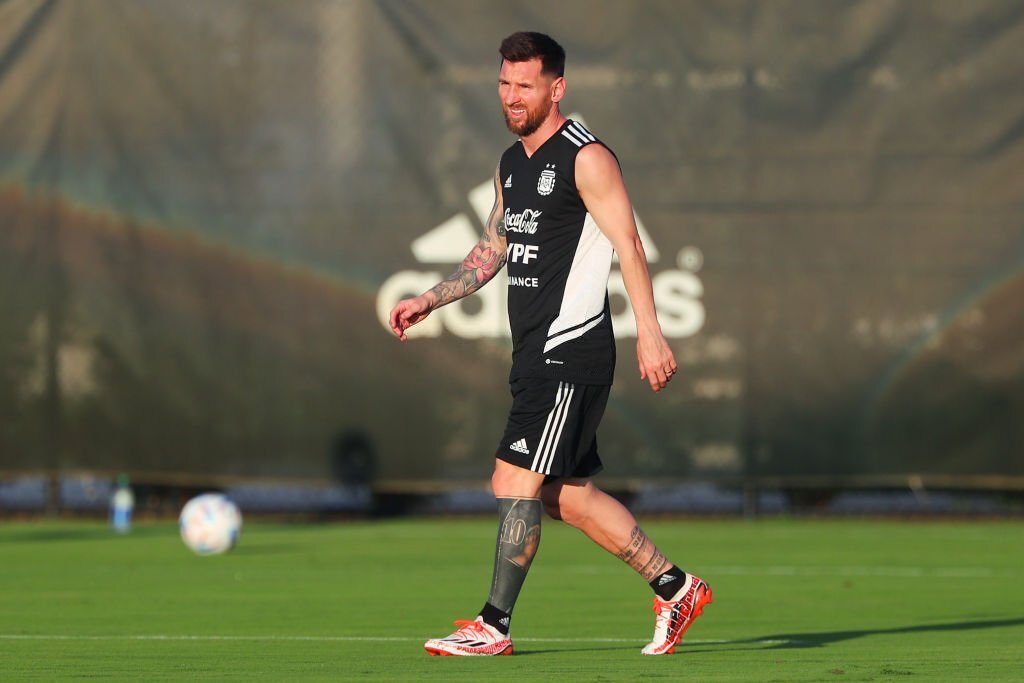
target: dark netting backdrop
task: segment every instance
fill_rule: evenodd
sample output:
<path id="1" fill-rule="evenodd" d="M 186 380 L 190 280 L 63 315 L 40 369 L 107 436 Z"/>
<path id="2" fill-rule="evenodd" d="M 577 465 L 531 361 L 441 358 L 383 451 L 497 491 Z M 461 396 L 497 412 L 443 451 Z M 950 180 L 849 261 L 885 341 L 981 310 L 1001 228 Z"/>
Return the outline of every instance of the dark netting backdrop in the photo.
<path id="1" fill-rule="evenodd" d="M 0 472 L 43 470 L 131 471 L 136 477 L 335 477 L 348 444 L 358 443 L 379 484 L 401 487 L 484 480 L 509 406 L 509 350 L 501 282 L 435 314 L 408 345 L 395 341 L 381 321 L 397 298 L 424 290 L 451 271 L 473 243 L 492 201 L 490 182 L 499 155 L 513 140 L 504 127 L 497 98 L 498 42 L 514 29 L 545 30 L 566 46 L 568 91 L 563 110 L 580 118 L 619 155 L 645 241 L 664 327 L 683 370 L 667 392 L 655 397 L 637 377 L 633 323 L 619 275 L 610 282 L 619 346 L 617 381 L 600 438 L 609 478 L 636 481 L 779 479 L 867 481 L 918 474 L 938 481 L 1024 485 L 1024 6 L 1015 0 L 961 2 L 617 0 L 525 1 L 10 0 L 0 3 Z"/>

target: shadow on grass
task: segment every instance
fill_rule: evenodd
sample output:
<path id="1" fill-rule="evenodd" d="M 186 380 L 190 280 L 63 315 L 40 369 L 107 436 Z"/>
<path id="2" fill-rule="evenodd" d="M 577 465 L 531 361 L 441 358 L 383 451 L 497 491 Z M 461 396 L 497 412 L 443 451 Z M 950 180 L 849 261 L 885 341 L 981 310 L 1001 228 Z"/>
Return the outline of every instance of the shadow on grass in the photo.
<path id="1" fill-rule="evenodd" d="M 752 638 L 727 641 L 687 643 L 685 639 L 676 650 L 677 655 L 730 651 L 817 648 L 866 636 L 881 635 L 894 635 L 931 632 L 950 632 L 1019 626 L 1024 625 L 1024 617 L 992 620 L 955 622 L 943 624 L 919 625 L 881 629 L 869 629 L 827 632 L 774 634 Z M 609 645 L 595 646 L 589 645 L 577 646 L 569 644 L 557 647 L 531 648 L 515 647 L 515 657 L 523 656 L 577 652 L 607 652 L 611 651 L 638 652 L 640 648 L 640 640 L 634 645 Z"/>
<path id="2" fill-rule="evenodd" d="M 852 630 L 809 633 L 797 633 L 775 634 L 717 644 L 699 644 L 685 649 L 692 652 L 728 649 L 800 649 L 821 647 L 866 636 L 911 634 L 916 633 L 969 631 L 974 630 L 1019 626 L 1024 625 L 1024 617 L 956 622 L 940 624 L 915 625 L 893 628 Z M 731 646 L 748 645 L 755 646 L 759 644 L 764 647 L 735 648 Z"/>
<path id="3" fill-rule="evenodd" d="M 578 647 L 570 645 L 566 647 L 538 649 L 520 649 L 517 645 L 515 652 L 515 657 L 532 655 L 575 652 L 623 651 L 640 650 L 634 646 L 611 646 L 589 647 Z"/>

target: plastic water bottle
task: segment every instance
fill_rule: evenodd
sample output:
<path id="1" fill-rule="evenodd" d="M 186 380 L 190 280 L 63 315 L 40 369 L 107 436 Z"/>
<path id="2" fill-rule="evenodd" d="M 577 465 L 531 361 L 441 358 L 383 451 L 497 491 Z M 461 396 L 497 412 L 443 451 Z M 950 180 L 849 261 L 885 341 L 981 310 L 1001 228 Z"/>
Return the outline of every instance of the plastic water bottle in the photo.
<path id="1" fill-rule="evenodd" d="M 111 497 L 110 506 L 110 524 L 113 530 L 118 533 L 128 533 L 131 529 L 131 522 L 134 505 L 134 495 L 129 485 L 128 477 L 122 473 L 117 480 L 117 486 Z"/>

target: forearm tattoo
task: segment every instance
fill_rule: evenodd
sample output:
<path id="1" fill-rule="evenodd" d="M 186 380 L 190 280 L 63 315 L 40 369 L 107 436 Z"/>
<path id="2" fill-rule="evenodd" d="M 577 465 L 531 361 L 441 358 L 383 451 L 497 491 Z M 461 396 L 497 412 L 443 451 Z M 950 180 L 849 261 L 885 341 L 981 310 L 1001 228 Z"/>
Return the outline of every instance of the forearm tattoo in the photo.
<path id="1" fill-rule="evenodd" d="M 494 277 L 505 264 L 506 256 L 503 250 L 499 252 L 489 245 L 489 237 L 485 235 L 463 262 L 448 278 L 438 284 L 430 290 L 435 296 L 435 307 L 443 305 L 472 294 Z"/>
<path id="2" fill-rule="evenodd" d="M 667 558 L 653 543 L 645 533 L 641 530 L 639 526 L 635 526 L 631 532 L 631 537 L 629 543 L 617 553 L 617 556 L 628 564 L 642 576 L 648 583 L 663 572 L 668 563 Z"/>
<path id="3" fill-rule="evenodd" d="M 501 211 L 501 189 L 495 177 L 495 201 L 485 226 L 484 234 L 459 267 L 446 279 L 438 284 L 430 290 L 434 300 L 431 307 L 436 308 L 470 295 L 479 289 L 496 275 L 506 263 L 507 242 L 506 237 L 507 231 Z"/>

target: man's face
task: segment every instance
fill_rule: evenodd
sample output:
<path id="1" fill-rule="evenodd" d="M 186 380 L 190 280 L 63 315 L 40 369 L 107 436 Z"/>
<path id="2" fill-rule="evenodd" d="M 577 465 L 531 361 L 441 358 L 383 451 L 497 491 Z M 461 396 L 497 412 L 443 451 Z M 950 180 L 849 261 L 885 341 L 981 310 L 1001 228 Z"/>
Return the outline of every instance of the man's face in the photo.
<path id="1" fill-rule="evenodd" d="M 502 63 L 499 76 L 499 95 L 502 101 L 503 111 L 507 127 L 513 133 L 520 136 L 528 136 L 537 130 L 549 114 L 553 105 L 553 85 L 558 79 L 541 73 L 542 62 L 538 57 L 525 62 L 510 62 L 506 59 Z"/>

